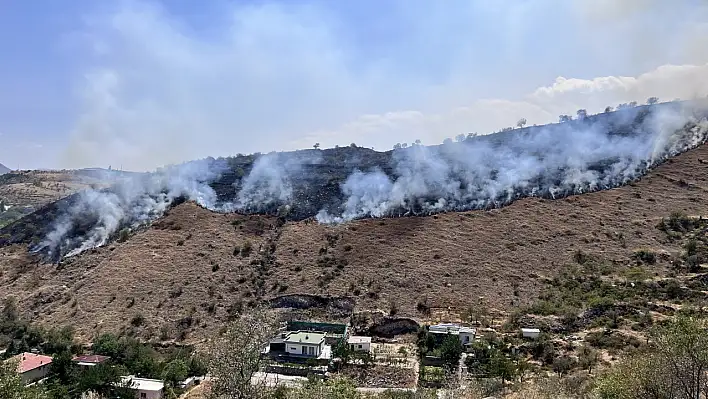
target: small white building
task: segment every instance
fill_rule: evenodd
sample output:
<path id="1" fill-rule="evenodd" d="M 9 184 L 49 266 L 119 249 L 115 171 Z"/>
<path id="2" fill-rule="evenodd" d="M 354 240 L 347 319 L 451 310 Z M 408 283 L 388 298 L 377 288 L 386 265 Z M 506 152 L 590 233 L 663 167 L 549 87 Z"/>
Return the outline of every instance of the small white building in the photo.
<path id="1" fill-rule="evenodd" d="M 283 341 L 285 345 L 285 350 L 288 354 L 296 356 L 303 356 L 315 358 L 318 358 L 324 355 L 326 351 L 325 338 L 326 333 L 306 331 L 295 331 L 287 333 Z"/>
<path id="2" fill-rule="evenodd" d="M 474 341 L 476 333 L 476 329 L 459 325 L 460 324 L 446 323 L 434 325 L 429 326 L 428 331 L 433 334 L 448 335 L 446 334 L 456 335 L 459 337 L 460 343 L 464 345 L 472 343 Z"/>
<path id="3" fill-rule="evenodd" d="M 371 337 L 359 336 L 350 336 L 347 342 L 349 346 L 352 351 L 356 351 L 371 352 Z"/>
<path id="4" fill-rule="evenodd" d="M 164 382 L 160 380 L 141 378 L 133 376 L 125 376 L 121 378 L 120 386 L 134 390 L 136 394 L 135 399 L 162 399 L 164 396 Z"/>
<path id="5" fill-rule="evenodd" d="M 16 361 L 18 364 L 18 371 L 24 384 L 30 384 L 40 380 L 46 377 L 51 369 L 52 357 L 26 352 L 25 353 L 19 354 L 7 360 L 10 361 Z"/>
<path id="6" fill-rule="evenodd" d="M 521 328 L 522 335 L 524 338 L 528 338 L 535 339 L 539 337 L 541 332 L 540 329 L 534 328 Z"/>

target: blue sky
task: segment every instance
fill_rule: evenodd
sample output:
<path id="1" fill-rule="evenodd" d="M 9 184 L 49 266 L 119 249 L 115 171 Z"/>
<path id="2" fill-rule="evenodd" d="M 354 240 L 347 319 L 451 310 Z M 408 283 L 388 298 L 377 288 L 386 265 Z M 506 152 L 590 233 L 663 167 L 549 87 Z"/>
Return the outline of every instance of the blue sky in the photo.
<path id="1" fill-rule="evenodd" d="M 546 123 L 582 107 L 594 111 L 609 105 L 655 95 L 667 99 L 708 94 L 708 6 L 703 0 L 575 0 L 496 0 L 460 1 L 389 0 L 336 1 L 317 0 L 247 1 L 136 0 L 115 2 L 32 0 L 7 2 L 0 13 L 0 50 L 5 55 L 0 63 L 0 162 L 12 168 L 46 168 L 120 165 L 141 170 L 193 158 L 308 147 L 319 141 L 325 146 L 356 144 L 383 150 L 398 142 L 438 143 L 463 131 L 491 132 L 514 124 L 522 116 L 532 123 Z"/>

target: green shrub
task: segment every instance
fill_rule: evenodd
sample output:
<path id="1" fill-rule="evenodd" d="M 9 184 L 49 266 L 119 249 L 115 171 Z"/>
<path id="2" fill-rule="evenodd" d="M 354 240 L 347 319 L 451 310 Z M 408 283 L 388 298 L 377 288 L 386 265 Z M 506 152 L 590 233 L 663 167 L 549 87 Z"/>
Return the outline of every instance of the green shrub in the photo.
<path id="1" fill-rule="evenodd" d="M 656 263 L 656 254 L 650 250 L 644 249 L 640 249 L 634 252 L 633 257 L 637 262 L 638 264 L 641 263 L 652 265 Z"/>

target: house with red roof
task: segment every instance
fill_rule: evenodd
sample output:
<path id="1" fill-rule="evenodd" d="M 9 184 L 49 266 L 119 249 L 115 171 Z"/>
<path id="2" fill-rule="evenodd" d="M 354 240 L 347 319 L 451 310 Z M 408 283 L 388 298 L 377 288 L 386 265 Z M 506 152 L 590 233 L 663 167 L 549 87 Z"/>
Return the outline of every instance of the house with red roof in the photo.
<path id="1" fill-rule="evenodd" d="M 26 385 L 40 380 L 46 377 L 49 373 L 52 361 L 52 357 L 26 352 L 25 353 L 19 354 L 9 359 L 9 361 L 16 361 L 18 364 L 18 372 Z"/>

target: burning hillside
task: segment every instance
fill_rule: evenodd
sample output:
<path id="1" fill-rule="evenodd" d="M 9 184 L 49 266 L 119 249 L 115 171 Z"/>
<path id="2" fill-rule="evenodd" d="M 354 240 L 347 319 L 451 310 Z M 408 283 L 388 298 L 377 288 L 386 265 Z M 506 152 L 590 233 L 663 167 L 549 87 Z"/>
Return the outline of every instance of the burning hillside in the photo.
<path id="1" fill-rule="evenodd" d="M 175 203 L 186 199 L 217 212 L 268 213 L 295 220 L 315 217 L 320 223 L 339 223 L 357 218 L 430 214 L 440 212 L 501 207 L 523 197 L 554 198 L 617 187 L 640 177 L 650 169 L 668 158 L 704 143 L 708 137 L 708 106 L 702 102 L 675 102 L 596 115 L 558 124 L 521 129 L 430 147 L 419 145 L 383 152 L 354 147 L 208 159 L 168 167 L 149 174 L 127 176 L 108 190 L 88 190 L 54 204 L 1 230 L 0 243 L 24 243 L 56 260 L 102 245 L 129 229 L 137 229 L 162 215 Z"/>

